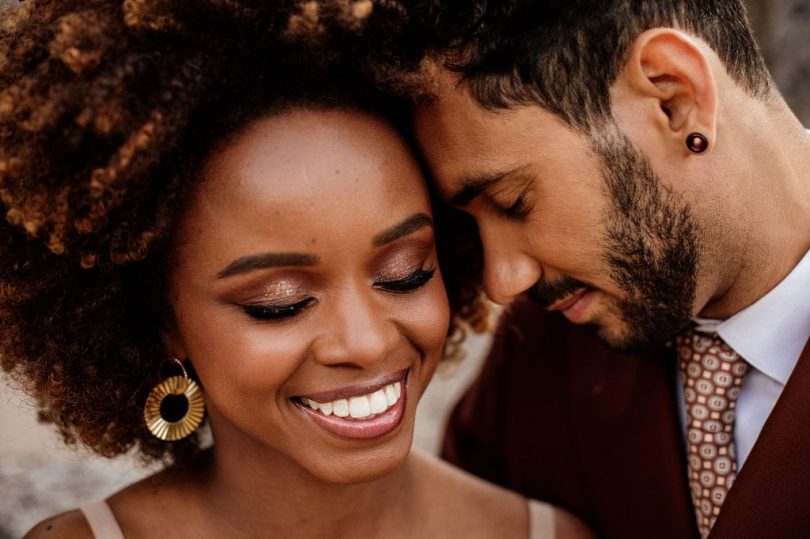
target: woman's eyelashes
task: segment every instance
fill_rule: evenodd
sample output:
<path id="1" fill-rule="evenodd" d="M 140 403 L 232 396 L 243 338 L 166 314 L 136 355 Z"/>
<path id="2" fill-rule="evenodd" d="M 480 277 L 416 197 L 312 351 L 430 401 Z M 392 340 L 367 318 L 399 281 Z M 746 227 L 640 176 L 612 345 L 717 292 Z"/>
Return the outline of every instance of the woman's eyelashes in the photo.
<path id="1" fill-rule="evenodd" d="M 387 280 L 379 279 L 375 281 L 374 286 L 379 289 L 394 293 L 406 293 L 420 288 L 428 283 L 434 275 L 436 268 L 432 266 L 427 268 L 420 268 L 403 278 L 399 279 Z"/>
<path id="2" fill-rule="evenodd" d="M 257 320 L 280 320 L 292 318 L 302 313 L 316 302 L 316 298 L 310 296 L 296 301 L 284 304 L 271 304 L 253 303 L 241 305 L 242 310 L 250 317 Z M 435 273 L 435 267 L 431 266 L 426 268 L 420 268 L 401 278 L 377 278 L 373 283 L 373 288 L 388 292 L 398 294 L 405 294 L 423 287 L 431 280 Z"/>
<path id="3" fill-rule="evenodd" d="M 243 305 L 242 308 L 247 315 L 258 320 L 279 320 L 293 317 L 301 313 L 315 302 L 315 298 L 309 297 L 300 301 L 285 305 L 265 305 L 257 304 Z"/>

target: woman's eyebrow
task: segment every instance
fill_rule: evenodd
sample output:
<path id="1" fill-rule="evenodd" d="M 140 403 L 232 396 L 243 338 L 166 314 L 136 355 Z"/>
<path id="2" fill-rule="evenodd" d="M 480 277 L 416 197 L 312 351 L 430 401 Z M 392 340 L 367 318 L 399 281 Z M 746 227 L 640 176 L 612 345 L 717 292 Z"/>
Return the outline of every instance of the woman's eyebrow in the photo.
<path id="1" fill-rule="evenodd" d="M 239 258 L 217 273 L 216 279 L 220 279 L 257 270 L 273 267 L 306 266 L 315 266 L 318 262 L 318 257 L 312 254 L 302 253 L 265 253 Z M 419 213 L 411 216 L 375 236 L 372 241 L 374 246 L 381 246 L 414 232 L 424 227 L 434 225 L 432 220 L 426 213 Z"/>
<path id="2" fill-rule="evenodd" d="M 240 258 L 231 263 L 217 274 L 217 280 L 235 275 L 247 273 L 255 270 L 273 267 L 296 266 L 315 266 L 318 262 L 318 257 L 312 254 L 300 253 L 262 253 L 264 254 L 252 255 Z"/>
<path id="3" fill-rule="evenodd" d="M 375 235 L 372 241 L 373 246 L 378 247 L 394 241 L 402 237 L 412 233 L 426 226 L 433 227 L 433 222 L 430 216 L 424 213 L 417 213 L 405 219 L 399 223 Z"/>

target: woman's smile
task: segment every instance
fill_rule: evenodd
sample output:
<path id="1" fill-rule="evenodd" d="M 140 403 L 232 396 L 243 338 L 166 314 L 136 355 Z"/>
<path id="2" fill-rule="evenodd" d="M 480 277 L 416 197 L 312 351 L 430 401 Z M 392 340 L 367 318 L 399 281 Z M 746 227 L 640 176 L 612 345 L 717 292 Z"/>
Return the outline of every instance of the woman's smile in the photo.
<path id="1" fill-rule="evenodd" d="M 407 383 L 409 368 L 383 377 L 379 380 L 351 387 L 293 398 L 294 405 L 316 424 L 328 432 L 343 438 L 362 440 L 381 437 L 395 430 L 401 423 L 407 404 Z"/>

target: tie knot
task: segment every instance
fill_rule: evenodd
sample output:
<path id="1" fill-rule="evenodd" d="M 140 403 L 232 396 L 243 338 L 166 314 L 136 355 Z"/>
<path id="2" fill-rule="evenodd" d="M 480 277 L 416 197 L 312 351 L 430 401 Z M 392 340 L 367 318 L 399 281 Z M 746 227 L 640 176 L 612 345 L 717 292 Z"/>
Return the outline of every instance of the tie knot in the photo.
<path id="1" fill-rule="evenodd" d="M 680 369 L 685 383 L 685 388 L 694 387 L 703 395 L 715 394 L 726 395 L 736 401 L 738 390 L 729 394 L 729 390 L 740 385 L 749 365 L 727 344 L 716 334 L 704 334 L 693 331 L 689 331 L 676 337 L 676 345 L 678 352 Z"/>

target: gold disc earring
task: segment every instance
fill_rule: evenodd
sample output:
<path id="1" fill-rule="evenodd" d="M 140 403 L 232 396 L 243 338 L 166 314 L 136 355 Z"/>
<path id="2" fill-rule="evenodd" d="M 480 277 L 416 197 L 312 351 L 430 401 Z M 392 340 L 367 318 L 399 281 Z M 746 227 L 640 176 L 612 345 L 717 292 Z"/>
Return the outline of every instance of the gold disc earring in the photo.
<path id="1" fill-rule="evenodd" d="M 144 409 L 144 420 L 149 431 L 158 438 L 165 441 L 176 441 L 184 438 L 191 434 L 201 423 L 205 412 L 205 408 L 201 389 L 188 375 L 181 361 L 176 358 L 172 358 L 182 371 L 182 376 L 173 376 L 164 380 L 150 391 Z"/>

